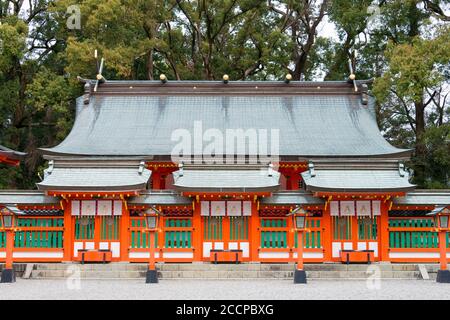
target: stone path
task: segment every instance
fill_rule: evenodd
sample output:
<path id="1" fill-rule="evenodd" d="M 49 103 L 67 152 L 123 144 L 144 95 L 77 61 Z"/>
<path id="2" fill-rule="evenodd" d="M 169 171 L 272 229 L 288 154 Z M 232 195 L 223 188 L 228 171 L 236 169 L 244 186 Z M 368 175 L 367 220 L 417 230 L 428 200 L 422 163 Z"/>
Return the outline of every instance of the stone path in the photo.
<path id="1" fill-rule="evenodd" d="M 27 280 L 19 279 L 15 284 L 0 284 L 0 300 L 9 299 L 68 299 L 72 300 L 85 299 L 194 299 L 202 300 L 215 299 L 231 299 L 235 300 L 256 299 L 270 300 L 283 299 L 446 299 L 450 299 L 450 284 L 439 284 L 433 281 L 415 280 L 390 280 L 348 281 L 312 280 L 306 285 L 294 285 L 290 280 L 161 280 L 159 284 L 153 285 L 146 285 L 141 279 L 135 280 L 83 280 L 79 282 L 72 280 Z"/>

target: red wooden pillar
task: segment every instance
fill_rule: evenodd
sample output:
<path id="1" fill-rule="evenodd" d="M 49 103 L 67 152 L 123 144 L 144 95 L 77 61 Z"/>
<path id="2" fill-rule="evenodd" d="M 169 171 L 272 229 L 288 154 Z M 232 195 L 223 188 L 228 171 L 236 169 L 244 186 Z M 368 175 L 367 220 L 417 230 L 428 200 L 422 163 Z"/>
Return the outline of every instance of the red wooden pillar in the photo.
<path id="1" fill-rule="evenodd" d="M 72 252 L 74 245 L 73 222 L 71 211 L 71 201 L 63 201 L 64 205 L 64 220 L 63 243 L 63 253 L 64 251 L 63 261 L 67 262 L 71 261 L 73 256 Z"/>
<path id="2" fill-rule="evenodd" d="M 260 222 L 257 205 L 257 201 L 252 201 L 252 211 L 250 227 L 250 261 L 254 262 L 259 261 L 259 257 L 260 237 Z"/>
<path id="3" fill-rule="evenodd" d="M 230 235 L 230 218 L 226 215 L 222 217 L 222 240 L 224 244 L 224 248 L 225 250 L 229 249 Z"/>
<path id="4" fill-rule="evenodd" d="M 152 173 L 152 189 L 156 190 L 160 190 L 161 188 L 161 173 L 157 171 L 156 172 L 156 167 L 155 169 Z"/>
<path id="5" fill-rule="evenodd" d="M 121 218 L 120 239 L 120 260 L 123 261 L 129 261 L 129 253 L 130 231 L 130 212 L 126 207 L 123 201 L 122 204 L 122 214 Z"/>
<path id="6" fill-rule="evenodd" d="M 156 248 L 155 244 L 156 236 L 157 231 L 150 231 L 150 254 L 149 261 L 148 270 L 156 270 L 156 261 L 155 254 Z"/>
<path id="7" fill-rule="evenodd" d="M 6 233 L 6 254 L 5 269 L 12 269 L 13 267 L 13 261 L 14 241 L 14 231 L 12 230 L 7 230 Z"/>
<path id="8" fill-rule="evenodd" d="M 292 177 L 289 172 L 289 175 L 286 175 L 286 190 L 292 190 Z"/>
<path id="9" fill-rule="evenodd" d="M 160 184 L 159 188 L 162 189 L 166 189 L 166 181 L 167 175 L 165 174 L 163 175 L 161 175 L 160 178 Z"/>
<path id="10" fill-rule="evenodd" d="M 95 215 L 94 218 L 94 248 L 95 250 L 99 250 L 100 249 L 99 244 L 100 246 L 101 236 L 101 224 L 103 217 L 98 215 Z"/>
<path id="11" fill-rule="evenodd" d="M 380 261 L 390 261 L 389 256 L 389 228 L 388 224 L 389 220 L 388 216 L 389 202 L 384 202 L 384 200 L 381 204 L 381 212 L 380 219 L 378 227 L 379 227 L 378 239 L 379 243 L 379 257 L 378 257 Z"/>
<path id="12" fill-rule="evenodd" d="M 163 253 L 165 233 L 165 217 L 161 215 L 159 217 L 159 227 L 155 238 L 158 237 L 158 245 L 156 248 L 156 252 L 160 253 L 159 254 L 159 258 L 156 260 L 161 261 L 163 261 Z"/>
<path id="13" fill-rule="evenodd" d="M 293 169 L 290 175 L 291 179 L 291 190 L 299 190 L 299 187 L 300 175 L 299 171 Z"/>
<path id="14" fill-rule="evenodd" d="M 298 230 L 297 233 L 297 270 L 302 270 L 304 269 L 303 262 L 303 230 Z"/>
<path id="15" fill-rule="evenodd" d="M 323 252 L 324 258 L 323 256 L 324 261 L 329 262 L 333 261 L 332 260 L 332 227 L 330 209 L 329 203 L 327 207 L 327 208 L 323 210 L 323 214 L 321 223 L 322 227 L 322 242 Z"/>
<path id="16" fill-rule="evenodd" d="M 295 246 L 295 236 L 297 236 L 293 225 L 293 219 L 290 217 L 288 217 L 287 220 L 288 233 L 288 237 L 287 239 L 288 243 L 287 244 L 290 249 L 291 247 L 290 254 L 290 259 L 294 259 L 293 256 L 294 252 L 293 250 Z"/>
<path id="17" fill-rule="evenodd" d="M 352 239 L 351 238 L 353 250 L 357 250 L 358 248 L 358 237 L 359 239 L 358 230 L 358 216 L 357 218 L 356 213 L 355 211 L 355 215 L 350 217 L 349 216 L 351 223 L 351 233 Z"/>
<path id="18" fill-rule="evenodd" d="M 443 230 L 440 230 L 439 233 L 439 242 L 440 260 L 439 258 L 440 266 L 440 270 L 447 270 L 447 258 L 446 253 L 447 255 L 446 241 L 446 237 L 447 231 Z"/>
<path id="19" fill-rule="evenodd" d="M 194 210 L 193 215 L 193 237 L 194 257 L 194 261 L 202 261 L 202 250 L 203 252 L 202 244 L 203 238 L 202 240 L 203 234 L 202 230 L 201 211 L 201 207 L 200 202 L 196 202 L 195 198 L 193 201 Z"/>

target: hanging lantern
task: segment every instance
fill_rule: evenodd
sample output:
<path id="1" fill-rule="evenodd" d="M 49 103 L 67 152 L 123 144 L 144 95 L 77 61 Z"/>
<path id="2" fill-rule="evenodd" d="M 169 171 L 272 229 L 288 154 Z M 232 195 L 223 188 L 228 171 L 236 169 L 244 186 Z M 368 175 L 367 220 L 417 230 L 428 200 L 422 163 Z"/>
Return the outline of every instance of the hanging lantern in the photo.
<path id="1" fill-rule="evenodd" d="M 150 208 L 145 211 L 144 216 L 145 229 L 148 231 L 156 231 L 158 227 L 159 221 L 159 213 L 156 209 L 152 208 Z"/>
<path id="2" fill-rule="evenodd" d="M 449 228 L 448 227 L 449 216 L 447 215 L 439 215 L 439 227 L 445 229 Z"/>
<path id="3" fill-rule="evenodd" d="M 159 220 L 157 215 L 146 215 L 145 218 L 146 225 L 146 229 L 151 230 L 155 230 L 157 228 L 157 224 L 158 220 Z"/>
<path id="4" fill-rule="evenodd" d="M 13 228 L 14 224 L 14 219 L 15 217 L 13 213 L 9 209 L 5 208 L 4 207 L 1 211 L 1 217 L 2 227 L 5 229 L 9 229 Z"/>
<path id="5" fill-rule="evenodd" d="M 306 221 L 307 213 L 303 208 L 299 207 L 296 208 L 289 214 L 292 215 L 294 221 L 293 221 L 295 229 L 298 231 L 302 231 L 306 229 Z"/>
<path id="6" fill-rule="evenodd" d="M 444 209 L 442 212 L 437 215 L 438 223 L 439 224 L 437 224 L 440 229 L 448 229 L 449 227 L 449 211 Z"/>
<path id="7" fill-rule="evenodd" d="M 430 215 L 434 215 L 435 223 L 435 227 L 436 225 L 438 229 L 440 229 L 444 231 L 449 229 L 450 214 L 450 210 L 447 208 L 437 208 Z"/>

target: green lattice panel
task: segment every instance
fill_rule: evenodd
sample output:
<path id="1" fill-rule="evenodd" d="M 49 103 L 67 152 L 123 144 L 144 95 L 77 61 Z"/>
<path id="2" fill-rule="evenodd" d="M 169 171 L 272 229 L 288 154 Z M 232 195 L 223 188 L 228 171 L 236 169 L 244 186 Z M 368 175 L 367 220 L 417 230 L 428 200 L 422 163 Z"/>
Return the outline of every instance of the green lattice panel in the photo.
<path id="1" fill-rule="evenodd" d="M 394 229 L 389 231 L 389 243 L 391 248 L 439 248 L 438 233 L 433 231 L 434 225 L 434 221 L 431 219 L 389 219 L 389 227 Z M 430 228 L 430 231 L 395 231 L 395 228 Z M 447 247 L 450 239 L 447 236 Z"/>
<path id="2" fill-rule="evenodd" d="M 322 247 L 321 240 L 321 231 L 319 230 L 312 230 L 309 232 L 303 232 L 303 245 L 305 249 L 309 249 L 320 248 Z M 306 223 L 306 228 L 309 229 L 320 228 L 321 222 L 320 220 L 307 220 Z M 296 234 L 294 237 L 294 247 L 297 248 L 298 242 L 298 238 Z"/>
<path id="3" fill-rule="evenodd" d="M 203 217 L 204 237 L 205 240 L 222 240 L 223 238 L 223 228 L 222 224 L 223 220 L 223 217 L 213 217 L 207 216 L 209 217 Z"/>
<path id="4" fill-rule="evenodd" d="M 120 216 L 106 216 L 101 218 L 101 229 L 100 236 L 102 240 L 119 240 Z"/>
<path id="5" fill-rule="evenodd" d="M 358 219 L 358 239 L 361 240 L 377 240 L 377 232 L 378 234 L 377 225 L 377 216 L 372 219 L 362 218 Z"/>
<path id="6" fill-rule="evenodd" d="M 79 217 L 81 218 L 76 218 L 75 227 L 75 239 L 78 240 L 90 240 L 94 239 L 95 219 L 94 217 Z"/>
<path id="7" fill-rule="evenodd" d="M 230 235 L 230 240 L 248 240 L 249 228 L 249 221 L 248 217 L 230 217 L 230 231 L 229 229 Z"/>
<path id="8" fill-rule="evenodd" d="M 148 232 L 144 232 L 140 230 L 132 230 L 130 233 L 131 240 L 130 243 L 130 247 L 135 249 L 140 248 L 150 248 L 150 233 Z M 131 226 L 144 229 L 144 220 L 140 220 L 132 219 L 131 222 Z M 155 247 L 158 247 L 158 237 L 156 233 L 155 238 Z"/>
<path id="9" fill-rule="evenodd" d="M 287 231 L 261 231 L 261 247 L 264 248 L 286 248 L 287 246 Z"/>
<path id="10" fill-rule="evenodd" d="M 63 231 L 16 231 L 14 241 L 14 246 L 17 248 L 63 248 Z M 49 219 L 21 218 L 17 220 L 16 226 L 19 227 L 63 227 L 64 225 L 64 219 L 60 218 L 56 219 L 47 218 Z"/>

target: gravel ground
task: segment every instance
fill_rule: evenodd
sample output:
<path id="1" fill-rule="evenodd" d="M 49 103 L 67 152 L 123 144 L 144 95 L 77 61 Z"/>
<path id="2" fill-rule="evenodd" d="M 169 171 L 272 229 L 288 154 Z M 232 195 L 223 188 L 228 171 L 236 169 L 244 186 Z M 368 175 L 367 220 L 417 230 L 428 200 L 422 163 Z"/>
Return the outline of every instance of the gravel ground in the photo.
<path id="1" fill-rule="evenodd" d="M 76 288 L 77 283 L 64 280 L 28 280 L 18 279 L 15 284 L 0 284 L 0 300 L 11 299 L 50 299 L 54 300 L 115 299 L 168 299 L 196 300 L 223 299 L 239 300 L 254 299 L 268 300 L 285 299 L 434 299 L 450 299 L 450 284 L 439 284 L 433 281 L 413 280 L 383 280 L 377 283 L 371 283 L 364 281 L 332 281 L 312 280 L 306 285 L 296 285 L 286 280 L 161 280 L 159 284 L 151 284 L 147 285 L 141 280 L 82 280 L 79 284 L 81 288 Z"/>

